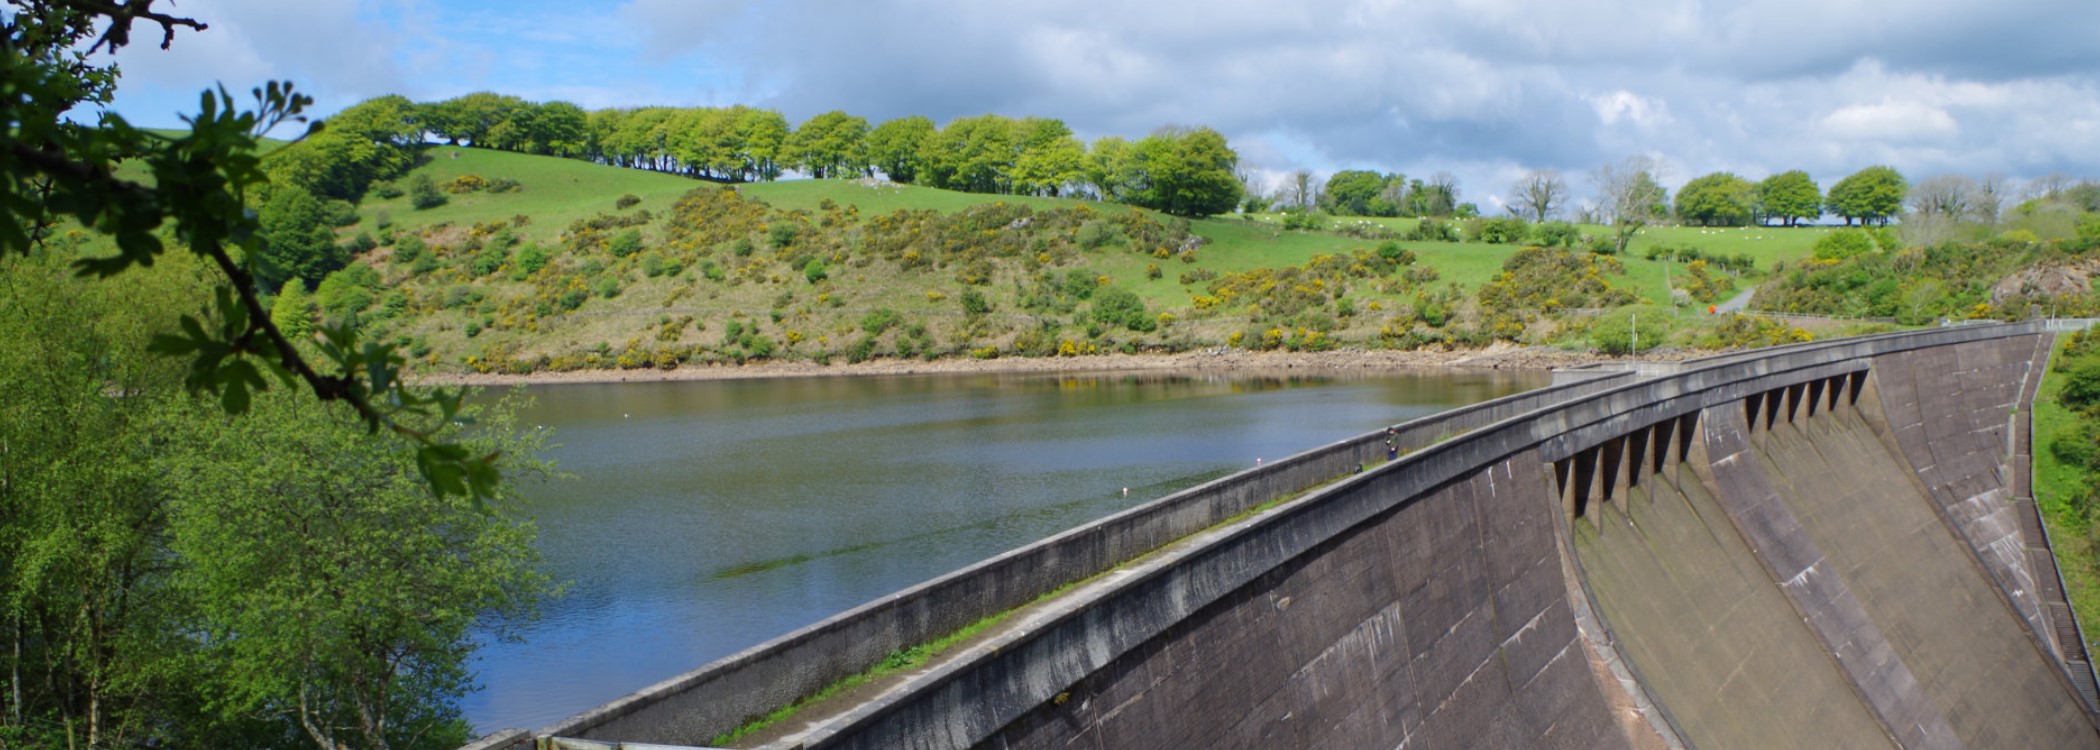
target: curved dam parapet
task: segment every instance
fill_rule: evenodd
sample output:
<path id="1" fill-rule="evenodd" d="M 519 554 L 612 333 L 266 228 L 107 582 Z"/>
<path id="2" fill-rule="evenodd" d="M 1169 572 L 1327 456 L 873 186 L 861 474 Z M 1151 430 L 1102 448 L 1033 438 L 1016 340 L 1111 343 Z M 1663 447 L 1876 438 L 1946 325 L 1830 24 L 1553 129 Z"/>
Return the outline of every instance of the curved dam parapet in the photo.
<path id="1" fill-rule="evenodd" d="M 766 746 L 782 748 L 1527 747 L 2100 747 L 2090 668 L 2025 489 L 2026 413 L 2052 340 L 2041 324 L 1952 328 L 1815 343 L 1692 361 L 1663 376 L 1604 375 L 1409 423 L 1410 455 L 1356 474 L 1353 467 L 1382 458 L 1382 435 L 1363 435 L 1177 494 L 914 587 L 537 733 L 542 747 L 605 747 L 628 741 L 694 747 L 903 649 L 1080 580 L 943 658 L 810 716 Z M 529 746 L 531 734 L 491 737 L 486 747 Z"/>

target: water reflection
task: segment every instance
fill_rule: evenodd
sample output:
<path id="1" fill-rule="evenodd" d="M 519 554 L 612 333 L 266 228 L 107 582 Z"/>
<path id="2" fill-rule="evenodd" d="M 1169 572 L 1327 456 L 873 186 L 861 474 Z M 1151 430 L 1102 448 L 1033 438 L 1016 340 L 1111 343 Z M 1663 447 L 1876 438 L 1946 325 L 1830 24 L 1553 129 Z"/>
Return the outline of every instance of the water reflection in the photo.
<path id="1" fill-rule="evenodd" d="M 520 420 L 558 430 L 553 458 L 577 479 L 527 489 L 549 572 L 571 586 L 516 643 L 484 643 L 474 664 L 485 689 L 466 700 L 468 716 L 480 729 L 541 726 L 879 596 L 1077 524 L 1218 476 L 1388 424 L 1546 384 L 1545 373 L 1430 371 L 1392 374 L 1218 373 L 1001 374 L 539 386 L 529 390 L 539 403 Z"/>

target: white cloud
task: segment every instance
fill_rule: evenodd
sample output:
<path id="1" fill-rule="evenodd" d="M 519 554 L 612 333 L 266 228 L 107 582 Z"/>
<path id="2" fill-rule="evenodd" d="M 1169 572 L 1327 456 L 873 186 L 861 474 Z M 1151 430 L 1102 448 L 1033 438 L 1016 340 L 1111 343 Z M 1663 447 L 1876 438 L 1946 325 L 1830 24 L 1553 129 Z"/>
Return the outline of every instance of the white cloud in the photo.
<path id="1" fill-rule="evenodd" d="M 1884 100 L 1879 103 L 1852 105 L 1839 108 L 1820 119 L 1821 127 L 1833 137 L 1849 140 L 1908 142 L 1948 139 L 1959 134 L 1960 128 L 1954 118 L 1944 109 L 1925 102 Z"/>
<path id="2" fill-rule="evenodd" d="M 609 15 L 546 0 L 309 0 L 185 0 L 184 8 L 213 22 L 213 31 L 177 41 L 178 54 L 127 60 L 130 83 L 225 79 L 241 88 L 274 76 L 353 100 L 392 91 L 429 99 L 486 87 L 536 99 L 561 97 L 591 106 L 749 103 L 777 108 L 793 120 L 839 108 L 877 120 L 918 113 L 940 120 L 985 112 L 1061 117 L 1081 136 L 1139 136 L 1163 124 L 1210 124 L 1241 145 L 1250 165 L 1269 170 L 1371 168 L 1417 175 L 1452 170 L 1483 205 L 1526 168 L 1554 167 L 1572 176 L 1635 153 L 1670 163 L 1676 183 L 1719 169 L 1753 177 L 1799 167 L 1827 182 L 1869 164 L 1888 163 L 1910 173 L 2001 171 L 2021 176 L 2053 171 L 2100 176 L 2100 73 L 2086 60 L 2090 28 L 2100 27 L 2100 2 L 2045 0 L 2006 5 L 1988 0 L 1922 0 L 1899 11 L 1867 0 L 1750 0 L 1727 4 L 1624 0 L 1571 3 L 1538 0 L 1209 0 L 1074 0 L 1058 3 L 987 3 L 980 0 L 774 0 L 627 0 Z"/>
<path id="3" fill-rule="evenodd" d="M 1669 121 L 1666 105 L 1659 101 L 1648 99 L 1624 90 L 1619 90 L 1607 94 L 1592 96 L 1589 99 L 1600 121 L 1607 125 L 1615 125 L 1622 119 L 1633 125 L 1650 127 L 1665 124 Z"/>

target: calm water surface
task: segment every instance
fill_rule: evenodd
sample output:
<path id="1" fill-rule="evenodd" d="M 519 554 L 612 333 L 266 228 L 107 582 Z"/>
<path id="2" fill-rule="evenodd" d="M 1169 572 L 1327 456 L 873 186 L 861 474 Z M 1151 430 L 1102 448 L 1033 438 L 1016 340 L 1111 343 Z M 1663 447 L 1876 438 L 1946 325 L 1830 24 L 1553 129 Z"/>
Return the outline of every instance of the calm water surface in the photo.
<path id="1" fill-rule="evenodd" d="M 545 567 L 570 587 L 517 642 L 483 642 L 473 665 L 484 688 L 463 705 L 477 729 L 542 726 L 891 592 L 1058 531 L 1233 471 L 1400 421 L 1547 384 L 1546 373 L 1432 371 L 1372 376 L 1285 373 L 955 375 L 537 386 L 528 390 L 538 403 L 520 421 L 557 430 L 552 458 L 575 479 L 527 488 L 526 512 L 539 523 Z"/>

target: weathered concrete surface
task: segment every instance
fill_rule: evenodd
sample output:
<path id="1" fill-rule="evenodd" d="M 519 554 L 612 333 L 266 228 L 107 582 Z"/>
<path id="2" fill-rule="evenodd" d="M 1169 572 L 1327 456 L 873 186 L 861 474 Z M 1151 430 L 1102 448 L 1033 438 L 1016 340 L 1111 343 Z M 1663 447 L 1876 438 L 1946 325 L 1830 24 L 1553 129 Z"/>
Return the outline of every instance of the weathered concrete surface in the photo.
<path id="1" fill-rule="evenodd" d="M 2031 391 L 2041 326 L 1944 329 L 1828 342 L 1690 362 L 1677 374 L 1583 395 L 1498 421 L 1123 565 L 958 658 L 915 674 L 793 739 L 804 748 L 1119 747 L 2093 747 L 2100 738 L 2021 593 L 2046 561 L 1997 552 L 2021 526 L 2006 522 L 2012 409 Z M 723 689 L 838 666 L 802 664 L 848 632 L 877 632 L 876 646 L 904 637 L 873 604 L 597 714 L 567 724 L 596 738 L 702 744 L 725 711 L 697 721 L 682 714 L 715 699 L 754 704 Z M 899 595 L 914 607 L 941 607 L 952 590 L 964 613 L 1139 545 L 1117 536 L 1165 529 L 1137 512 L 1006 555 Z M 1370 435 L 1308 452 L 1293 468 L 1226 478 L 1191 502 L 1209 512 L 1253 505 L 1377 444 Z M 1041 546 L 1083 551 L 1042 558 Z"/>
<path id="2" fill-rule="evenodd" d="M 1603 616 L 1648 689 L 1663 699 L 1676 726 L 1703 747 L 1801 747 L 1809 737 L 1828 747 L 1865 748 L 1890 745 L 1874 716 L 1854 696 L 1823 650 L 1731 523 L 1704 481 L 1679 463 L 1668 467 L 1632 490 L 1627 513 L 1608 503 L 1573 525 L 1578 553 Z"/>
<path id="3" fill-rule="evenodd" d="M 1068 701 L 1044 706 L 1010 725 L 987 745 L 1007 748 L 1102 747 L 1454 747 L 1477 743 L 1499 747 L 1580 748 L 1624 746 L 1580 646 L 1562 587 L 1550 506 L 1536 501 L 1547 485 L 1536 453 L 1517 455 L 1343 534 L 1234 592 L 1069 689 Z"/>
<path id="4" fill-rule="evenodd" d="M 2039 633 L 2047 627 L 2037 595 L 2037 575 L 2027 555 L 2006 462 L 2012 453 L 2009 437 L 2016 413 L 2034 393 L 2030 382 L 2038 382 L 2047 356 L 2050 336 L 2037 335 L 1881 355 L 1874 363 L 1880 410 L 1872 415 L 1885 435 L 1891 438 L 1960 535 L 1977 550 L 1987 568 L 2002 584 L 2020 615 Z"/>

